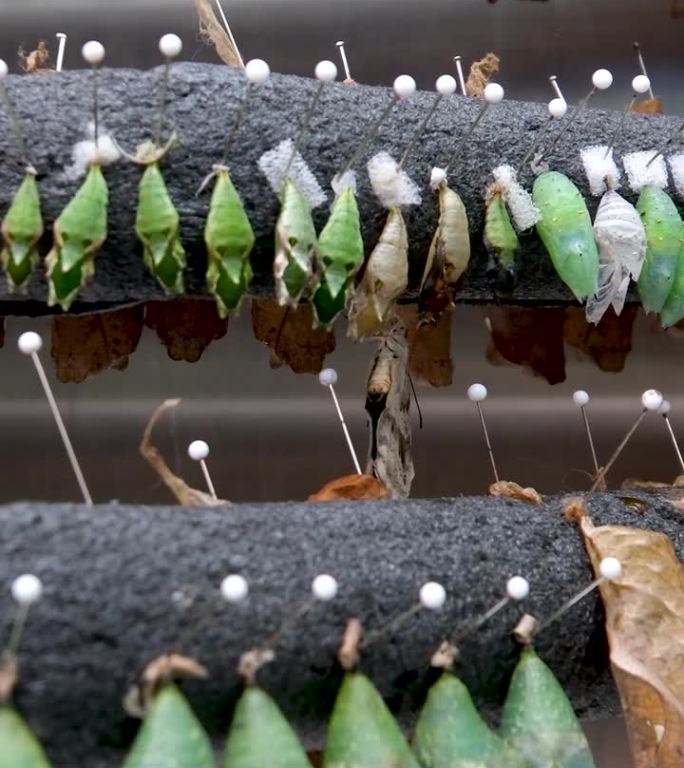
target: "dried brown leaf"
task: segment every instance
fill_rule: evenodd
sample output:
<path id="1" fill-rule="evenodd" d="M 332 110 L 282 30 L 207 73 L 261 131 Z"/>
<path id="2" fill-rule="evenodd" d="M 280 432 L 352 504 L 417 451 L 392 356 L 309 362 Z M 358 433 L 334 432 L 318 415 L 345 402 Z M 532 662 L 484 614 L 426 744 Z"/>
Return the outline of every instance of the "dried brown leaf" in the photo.
<path id="1" fill-rule="evenodd" d="M 50 54 L 46 41 L 39 41 L 35 49 L 26 54 L 21 46 L 18 51 L 20 68 L 27 74 L 43 74 L 53 71 L 45 66 L 49 60 Z"/>
<path id="2" fill-rule="evenodd" d="M 200 37 L 213 44 L 219 57 L 229 66 L 238 67 L 244 66 L 240 55 L 212 6 L 210 0 L 195 0 L 199 21 Z"/>
<path id="3" fill-rule="evenodd" d="M 186 298 L 164 301 L 150 301 L 145 306 L 145 325 L 154 330 L 167 351 L 170 358 L 177 361 L 196 362 L 211 342 L 226 335 L 229 319 L 220 317 L 214 301 Z"/>
<path id="4" fill-rule="evenodd" d="M 491 484 L 488 489 L 488 494 L 495 497 L 508 498 L 519 500 L 528 503 L 538 505 L 543 503 L 542 497 L 533 487 L 523 487 L 512 481 L 501 480 Z"/>
<path id="5" fill-rule="evenodd" d="M 632 106 L 631 111 L 633 112 L 647 114 L 664 114 L 662 99 L 659 97 L 655 97 L 644 100 L 636 101 Z"/>
<path id="6" fill-rule="evenodd" d="M 472 63 L 466 84 L 466 91 L 469 96 L 483 97 L 486 86 L 499 71 L 500 58 L 495 54 L 489 51 L 481 60 Z"/>
<path id="7" fill-rule="evenodd" d="M 486 310 L 491 337 L 486 354 L 488 362 L 499 366 L 503 361 L 524 367 L 535 375 L 545 378 L 549 384 L 558 384 L 566 379 L 563 335 L 564 323 L 564 309 L 558 308 L 491 307 Z"/>
<path id="8" fill-rule="evenodd" d="M 592 359 L 603 372 L 621 372 L 624 368 L 627 356 L 632 348 L 632 339 L 633 327 L 639 308 L 630 306 L 624 308 L 620 316 L 611 311 L 606 313 L 597 325 L 586 322 L 585 311 L 582 307 L 569 307 L 565 309 L 564 337 L 566 342 L 580 352 L 580 356 Z"/>
<path id="9" fill-rule="evenodd" d="M 453 308 L 448 306 L 436 323 L 420 323 L 418 306 L 414 305 L 404 305 L 398 308 L 398 313 L 407 328 L 409 348 L 409 370 L 415 381 L 424 382 L 436 387 L 441 386 L 449 386 L 452 382 L 453 366 L 451 358 L 451 331 Z"/>
<path id="10" fill-rule="evenodd" d="M 586 546 L 597 577 L 601 560 L 608 556 L 615 557 L 622 563 L 623 573 L 618 582 L 603 581 L 600 588 L 606 611 L 606 624 L 612 669 L 621 696 L 635 768 L 680 768 L 684 763 L 684 568 L 678 560 L 669 537 L 657 532 L 618 526 L 595 527 L 588 515 L 580 522 Z"/>
<path id="11" fill-rule="evenodd" d="M 308 304 L 302 304 L 295 308 L 281 307 L 274 299 L 253 299 L 251 307 L 252 325 L 255 337 L 269 346 L 273 353 L 272 368 L 284 363 L 296 373 L 317 373 L 321 371 L 326 356 L 335 350 L 335 339 L 334 332 L 323 327 L 313 328 L 313 308 Z"/>
<path id="12" fill-rule="evenodd" d="M 374 476 L 362 474 L 353 474 L 334 479 L 325 484 L 320 490 L 308 497 L 308 501 L 319 502 L 335 501 L 343 499 L 350 500 L 365 500 L 386 498 L 388 494 L 387 489 Z"/>
<path id="13" fill-rule="evenodd" d="M 52 319 L 52 332 L 51 355 L 55 364 L 58 381 L 80 383 L 108 368 L 122 369 L 126 367 L 129 355 L 134 353 L 139 342 L 143 327 L 144 305 L 138 305 L 110 311 L 86 315 L 62 315 Z"/>
<path id="14" fill-rule="evenodd" d="M 155 410 L 146 427 L 139 448 L 140 452 L 160 477 L 176 498 L 180 505 L 189 507 L 224 506 L 231 503 L 222 499 L 215 499 L 208 493 L 189 487 L 184 480 L 173 473 L 166 463 L 156 447 L 152 445 L 150 441 L 152 432 L 158 420 L 165 411 L 175 408 L 181 403 L 180 399 L 167 399 Z"/>

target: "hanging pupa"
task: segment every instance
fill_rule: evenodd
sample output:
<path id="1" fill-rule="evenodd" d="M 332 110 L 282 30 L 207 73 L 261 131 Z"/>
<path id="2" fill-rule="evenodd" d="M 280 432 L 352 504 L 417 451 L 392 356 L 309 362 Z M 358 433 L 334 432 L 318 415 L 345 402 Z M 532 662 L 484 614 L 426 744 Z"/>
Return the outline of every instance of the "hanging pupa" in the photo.
<path id="1" fill-rule="evenodd" d="M 16 193 L 2 223 L 2 234 L 5 244 L 0 257 L 8 279 L 8 284 L 11 290 L 22 290 L 26 285 L 39 259 L 37 244 L 44 230 L 35 168 L 28 167 L 23 181 Z"/>
<path id="2" fill-rule="evenodd" d="M 578 719 L 565 693 L 550 669 L 539 657 L 531 646 L 526 646 L 514 671 L 503 709 L 500 736 L 523 755 L 530 768 L 595 768 L 590 749 Z"/>
<path id="3" fill-rule="evenodd" d="M 487 190 L 485 201 L 486 207 L 484 233 L 484 243 L 488 256 L 487 273 L 499 292 L 508 293 L 512 291 L 516 278 L 516 258 L 520 245 L 516 232 L 512 225 L 499 183 L 495 182 Z"/>
<path id="4" fill-rule="evenodd" d="M 23 719 L 14 708 L 7 704 L 1 704 L 0 709 L 0 768 L 50 768 L 50 764 L 41 746 L 32 733 Z"/>
<path id="5" fill-rule="evenodd" d="M 559 172 L 549 171 L 540 175 L 535 181 L 533 188 L 533 199 L 542 216 L 536 225 L 536 229 L 547 250 L 557 272 L 580 302 L 596 293 L 598 285 L 599 259 L 590 216 L 583 197 L 572 181 Z"/>
<path id="6" fill-rule="evenodd" d="M 667 328 L 677 323 L 684 318 L 684 228 L 683 226 L 682 242 L 678 256 L 677 265 L 671 290 L 660 312 L 660 320 L 663 327 Z"/>

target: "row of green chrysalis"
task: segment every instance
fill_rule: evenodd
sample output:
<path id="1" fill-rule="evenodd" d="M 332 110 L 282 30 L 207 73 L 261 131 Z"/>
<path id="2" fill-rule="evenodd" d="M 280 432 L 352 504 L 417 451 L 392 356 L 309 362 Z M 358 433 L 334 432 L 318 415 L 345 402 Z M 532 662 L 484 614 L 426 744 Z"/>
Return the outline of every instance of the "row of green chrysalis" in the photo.
<path id="1" fill-rule="evenodd" d="M 556 678 L 531 647 L 526 647 L 513 674 L 498 734 L 492 732 L 480 717 L 464 684 L 450 672 L 444 672 L 431 688 L 417 724 L 412 749 L 376 688 L 365 675 L 357 671 L 346 672 L 329 722 L 324 768 L 594 768 L 591 752 L 570 703 Z M 179 690 L 169 682 L 158 691 L 123 768 L 214 768 L 214 756 L 209 738 Z M 225 768 L 311 768 L 304 749 L 274 700 L 262 688 L 248 685 L 237 703 L 225 748 L 224 761 Z M 0 707 L 0 768 L 48 768 L 48 762 L 35 739 L 12 707 Z"/>

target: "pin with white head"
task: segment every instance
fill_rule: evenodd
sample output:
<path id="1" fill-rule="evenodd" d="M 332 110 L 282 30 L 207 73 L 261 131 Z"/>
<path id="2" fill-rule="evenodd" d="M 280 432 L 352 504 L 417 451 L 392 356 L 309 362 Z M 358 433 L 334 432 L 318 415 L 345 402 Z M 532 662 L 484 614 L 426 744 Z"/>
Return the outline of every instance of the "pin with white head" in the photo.
<path id="1" fill-rule="evenodd" d="M 160 90 L 160 98 L 159 115 L 156 136 L 156 145 L 161 146 L 162 142 L 165 116 L 166 115 L 168 91 L 170 79 L 172 61 L 180 55 L 183 46 L 181 38 L 177 35 L 172 33 L 167 33 L 160 38 L 158 46 L 161 53 L 165 61 Z"/>
<path id="2" fill-rule="evenodd" d="M 2 656 L 2 660 L 12 662 L 17 656 L 31 607 L 41 599 L 43 594 L 43 586 L 41 580 L 33 574 L 23 574 L 14 579 L 11 585 L 11 594 L 17 605 L 17 611 L 10 632 L 8 643 Z"/>
<path id="3" fill-rule="evenodd" d="M 655 100 L 654 93 L 650 84 L 650 80 L 648 77 L 648 73 L 646 69 L 642 50 L 639 42 L 634 42 L 633 47 L 636 53 L 639 67 L 641 74 L 642 75 L 649 80 L 649 88 L 648 86 L 649 97 L 651 100 Z"/>
<path id="4" fill-rule="evenodd" d="M 267 62 L 262 59 L 255 58 L 248 61 L 244 67 L 245 81 L 245 91 L 234 122 L 226 142 L 222 158 L 220 164 L 225 165 L 231 150 L 242 126 L 249 112 L 251 105 L 253 96 L 257 88 L 267 82 L 270 77 L 271 71 Z"/>
<path id="5" fill-rule="evenodd" d="M 56 61 L 56 65 L 55 69 L 57 73 L 63 72 L 63 67 L 64 61 L 66 44 L 67 40 L 67 35 L 60 32 L 55 34 L 58 41 L 58 49 Z"/>
<path id="6" fill-rule="evenodd" d="M 82 48 L 82 56 L 85 62 L 91 65 L 92 69 L 93 111 L 93 139 L 97 149 L 99 142 L 99 102 L 98 93 L 99 89 L 98 74 L 98 67 L 103 61 L 105 57 L 105 48 L 100 42 L 92 40 L 85 43 Z"/>
<path id="7" fill-rule="evenodd" d="M 607 474 L 621 454 L 631 438 L 648 412 L 658 412 L 663 402 L 663 396 L 661 392 L 655 389 L 649 389 L 644 392 L 641 397 L 642 410 L 637 418 L 615 450 L 608 462 L 600 471 L 597 475 L 590 491 L 594 491 L 602 485 Z"/>
<path id="8" fill-rule="evenodd" d="M 552 99 L 548 103 L 548 117 L 541 129 L 533 140 L 532 144 L 521 161 L 518 166 L 517 172 L 520 173 L 524 168 L 529 159 L 534 155 L 546 136 L 553 122 L 560 119 L 566 115 L 568 106 L 566 101 L 561 96 Z"/>
<path id="9" fill-rule="evenodd" d="M 645 93 L 649 91 L 651 86 L 649 78 L 645 75 L 641 74 L 634 77 L 632 81 L 632 89 L 633 93 L 630 101 L 623 112 L 613 135 L 605 151 L 606 158 L 621 135 L 627 115 L 631 112 L 638 98 Z"/>
<path id="10" fill-rule="evenodd" d="M 557 98 L 565 102 L 566 101 L 558 83 L 558 79 L 556 75 L 551 75 L 553 76 L 549 76 L 549 82 L 555 94 L 556 98 Z"/>
<path id="11" fill-rule="evenodd" d="M 464 97 L 468 95 L 467 90 L 462 63 L 462 57 L 459 55 L 454 57 L 454 61 L 457 73 L 458 81 L 460 87 L 461 93 Z"/>
<path id="12" fill-rule="evenodd" d="M 479 111 L 473 121 L 453 152 L 444 170 L 447 171 L 460 156 L 467 143 L 491 106 L 498 104 L 504 99 L 504 89 L 499 83 L 489 83 L 485 88 L 483 101 Z"/>
<path id="13" fill-rule="evenodd" d="M 671 403 L 667 400 L 663 400 L 657 411 L 663 418 L 665 422 L 674 450 L 682 472 L 684 473 L 684 460 L 675 434 L 669 417 L 671 409 Z"/>
<path id="14" fill-rule="evenodd" d="M 206 461 L 210 452 L 209 446 L 204 440 L 193 440 L 188 447 L 188 454 L 191 459 L 199 463 L 208 489 L 213 499 L 217 500 L 217 496 L 213 482 L 208 469 Z"/>
<path id="15" fill-rule="evenodd" d="M 475 404 L 478 412 L 488 453 L 494 476 L 495 481 L 499 483 L 499 477 L 489 436 L 483 411 L 481 404 L 487 398 L 488 394 L 487 388 L 482 383 L 474 383 L 468 388 L 467 393 L 468 399 Z"/>
<path id="16" fill-rule="evenodd" d="M 573 403 L 580 409 L 587 437 L 594 467 L 595 476 L 598 476 L 600 469 L 598 462 L 594 443 L 587 412 L 587 406 L 590 401 L 590 395 L 584 390 L 578 390 L 573 393 Z"/>
<path id="17" fill-rule="evenodd" d="M 356 473 L 361 475 L 362 473 L 358 459 L 345 421 L 344 416 L 335 391 L 334 387 L 337 382 L 338 378 L 336 370 L 332 368 L 325 368 L 319 374 L 319 383 L 324 387 L 329 389 L 343 432 L 355 469 Z"/>
<path id="18" fill-rule="evenodd" d="M 19 119 L 8 91 L 5 80 L 9 72 L 8 66 L 4 60 L 0 59 L 0 97 L 5 107 L 11 127 L 16 139 L 22 162 L 27 169 L 34 170 L 29 158 L 23 130 Z"/>
<path id="19" fill-rule="evenodd" d="M 40 382 L 57 427 L 70 463 L 86 505 L 92 506 L 93 502 L 79 463 L 63 421 L 49 382 L 38 353 L 42 347 L 43 342 L 41 336 L 37 333 L 29 331 L 21 334 L 18 340 L 18 348 L 21 353 L 31 357 Z"/>
<path id="20" fill-rule="evenodd" d="M 349 64 L 345 49 L 345 45 L 344 41 L 336 41 L 336 47 L 338 48 L 343 67 L 343 70 L 345 74 L 345 79 L 343 82 L 346 84 L 355 84 L 355 80 L 351 76 Z"/>

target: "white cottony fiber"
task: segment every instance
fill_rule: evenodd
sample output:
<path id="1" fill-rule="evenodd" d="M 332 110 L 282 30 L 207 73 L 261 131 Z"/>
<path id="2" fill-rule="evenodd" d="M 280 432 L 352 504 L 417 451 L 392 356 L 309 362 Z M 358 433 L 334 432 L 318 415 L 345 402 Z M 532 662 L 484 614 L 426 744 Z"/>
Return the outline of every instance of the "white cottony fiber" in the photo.
<path id="1" fill-rule="evenodd" d="M 628 177 L 629 186 L 633 192 L 638 193 L 646 186 L 655 186 L 661 189 L 666 189 L 668 182 L 666 163 L 662 155 L 658 155 L 655 160 L 651 161 L 657 150 L 648 150 L 628 154 L 623 157 L 623 164 Z"/>
<path id="2" fill-rule="evenodd" d="M 443 183 L 446 184 L 447 182 L 447 173 L 445 169 L 438 167 L 433 167 L 431 171 L 430 179 L 429 184 L 432 191 L 437 191 Z"/>
<path id="3" fill-rule="evenodd" d="M 680 198 L 684 198 L 684 154 L 681 153 L 668 158 L 672 177 L 675 188 Z"/>
<path id="4" fill-rule="evenodd" d="M 97 145 L 94 139 L 94 123 L 89 123 L 87 130 L 87 134 L 90 138 L 76 143 L 72 150 L 72 164 L 64 169 L 63 175 L 66 180 L 77 180 L 83 176 L 91 165 L 98 165 L 105 166 L 110 165 L 121 158 L 121 151 L 110 135 L 105 133 L 100 129 Z"/>
<path id="5" fill-rule="evenodd" d="M 617 189 L 620 185 L 620 172 L 614 160 L 612 147 L 607 153 L 608 147 L 604 145 L 594 145 L 582 149 L 580 153 L 581 158 L 592 195 L 597 196 L 601 195 L 609 189 Z"/>
<path id="6" fill-rule="evenodd" d="M 530 229 L 542 218 L 540 212 L 534 203 L 531 194 L 517 182 L 517 175 L 515 169 L 509 165 L 500 165 L 491 172 L 502 190 L 503 196 L 510 212 L 517 230 L 521 232 Z"/>
<path id="7" fill-rule="evenodd" d="M 312 209 L 322 205 L 326 199 L 326 195 L 300 153 L 296 152 L 291 163 L 290 161 L 294 148 L 294 144 L 291 138 L 283 141 L 276 147 L 263 154 L 258 161 L 259 168 L 266 177 L 275 194 L 280 197 L 285 180 L 285 174 L 294 181 L 307 198 Z"/>
<path id="8" fill-rule="evenodd" d="M 367 168 L 372 187 L 379 200 L 384 207 L 389 209 L 402 206 L 421 204 L 421 195 L 419 189 L 406 172 L 400 169 L 398 163 L 386 152 L 379 152 L 368 161 Z"/>
<path id="9" fill-rule="evenodd" d="M 331 181 L 331 186 L 336 196 L 338 196 L 347 188 L 351 189 L 354 194 L 356 194 L 357 188 L 357 182 L 356 173 L 352 170 L 348 170 L 341 174 L 336 174 Z"/>

